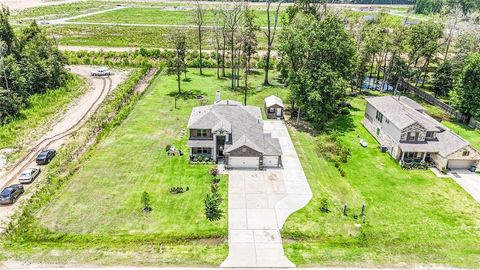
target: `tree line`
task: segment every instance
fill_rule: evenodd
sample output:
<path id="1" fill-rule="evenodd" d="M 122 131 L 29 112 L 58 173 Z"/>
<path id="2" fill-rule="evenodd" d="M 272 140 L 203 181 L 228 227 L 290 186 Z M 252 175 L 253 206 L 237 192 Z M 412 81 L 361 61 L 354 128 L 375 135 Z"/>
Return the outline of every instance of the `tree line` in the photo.
<path id="1" fill-rule="evenodd" d="M 56 88 L 62 86 L 68 78 L 68 74 L 64 67 L 66 60 L 59 51 L 54 41 L 46 36 L 45 32 L 34 22 L 24 29 L 17 35 L 9 23 L 10 11 L 5 7 L 1 7 L 0 12 L 0 124 L 5 123 L 19 115 L 21 109 L 27 105 L 28 99 L 32 94 L 43 93 L 50 89 Z"/>

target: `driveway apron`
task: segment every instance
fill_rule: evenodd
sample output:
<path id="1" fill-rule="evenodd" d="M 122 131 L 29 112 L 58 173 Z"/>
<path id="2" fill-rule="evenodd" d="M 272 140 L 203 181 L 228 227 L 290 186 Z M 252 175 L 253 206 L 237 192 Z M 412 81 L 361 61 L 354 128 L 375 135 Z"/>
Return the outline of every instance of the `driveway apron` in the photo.
<path id="1" fill-rule="evenodd" d="M 268 169 L 264 171 L 240 170 L 229 170 L 229 203 L 228 207 L 229 247 L 229 255 L 220 267 L 294 267 L 295 265 L 287 259 L 284 253 L 280 230 L 290 214 L 305 206 L 311 198 L 312 194 L 306 178 L 287 129 L 282 121 L 264 121 L 264 130 L 279 139 L 283 154 L 282 157 L 283 169 Z"/>

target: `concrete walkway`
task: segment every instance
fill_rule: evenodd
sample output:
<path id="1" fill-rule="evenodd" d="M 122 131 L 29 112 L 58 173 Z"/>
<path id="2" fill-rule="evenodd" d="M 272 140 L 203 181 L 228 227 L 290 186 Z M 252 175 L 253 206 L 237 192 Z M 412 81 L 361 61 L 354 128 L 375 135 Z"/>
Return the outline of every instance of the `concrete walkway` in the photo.
<path id="1" fill-rule="evenodd" d="M 229 196 L 228 215 L 229 237 L 229 255 L 220 267 L 295 267 L 295 265 L 287 259 L 284 253 L 280 230 L 290 214 L 305 206 L 312 197 L 311 191 L 292 142 L 285 125 L 280 121 L 267 121 L 264 128 L 266 132 L 270 132 L 274 138 L 279 138 L 283 153 L 284 169 L 273 169 L 262 171 L 240 170 L 233 170 L 229 172 Z"/>
<path id="2" fill-rule="evenodd" d="M 449 172 L 448 175 L 452 178 L 468 193 L 478 202 L 480 203 L 480 176 L 475 173 L 471 172 L 467 170 L 454 170 L 456 171 Z"/>

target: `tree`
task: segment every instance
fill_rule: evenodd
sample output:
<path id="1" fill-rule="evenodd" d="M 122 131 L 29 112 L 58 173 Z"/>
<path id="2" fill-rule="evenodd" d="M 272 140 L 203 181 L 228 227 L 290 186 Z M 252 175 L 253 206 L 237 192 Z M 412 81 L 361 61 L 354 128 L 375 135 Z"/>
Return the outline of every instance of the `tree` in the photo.
<path id="1" fill-rule="evenodd" d="M 275 10 L 275 12 L 273 18 L 273 27 L 272 27 L 270 10 L 271 6 L 271 0 L 267 0 L 266 2 L 267 6 L 267 27 L 265 33 L 267 40 L 267 50 L 265 56 L 265 75 L 263 84 L 266 85 L 270 85 L 269 80 L 269 76 L 270 62 L 271 52 L 275 38 L 277 27 L 279 15 L 280 8 L 282 3 L 282 0 L 279 1 Z"/>
<path id="2" fill-rule="evenodd" d="M 9 121 L 7 120 L 12 117 L 16 117 L 19 113 L 22 105 L 22 100 L 18 95 L 11 91 L 3 88 L 0 88 L 0 124 L 4 124 Z"/>
<path id="3" fill-rule="evenodd" d="M 202 71 L 203 66 L 202 61 L 202 28 L 204 21 L 204 11 L 201 4 L 199 0 L 195 0 L 195 7 L 193 10 L 193 20 L 197 28 L 198 45 L 199 49 L 199 61 L 200 75 L 203 75 L 203 69 Z"/>
<path id="4" fill-rule="evenodd" d="M 477 0 L 446 0 L 447 13 L 453 15 L 454 19 L 453 23 L 449 23 L 450 27 L 449 32 L 446 43 L 446 48 L 444 58 L 445 62 L 447 60 L 454 31 L 456 29 L 458 22 L 462 16 L 466 16 L 476 9 L 480 9 L 480 5 L 477 7 Z"/>
<path id="5" fill-rule="evenodd" d="M 9 22 L 9 20 L 10 12 L 8 8 L 4 6 L 0 6 L 0 40 L 6 43 L 6 54 L 8 54 L 12 52 L 14 48 L 16 40 L 14 31 Z"/>
<path id="6" fill-rule="evenodd" d="M 236 75 L 236 64 L 235 60 L 236 51 L 235 51 L 238 39 L 236 37 L 241 18 L 242 6 L 242 2 L 232 2 L 233 6 L 228 9 L 225 9 L 226 30 L 227 34 L 228 32 L 231 57 L 231 88 L 234 89 L 236 85 L 235 83 Z"/>
<path id="7" fill-rule="evenodd" d="M 480 85 L 480 53 L 474 53 L 466 59 L 464 66 L 456 83 L 454 92 L 453 93 L 453 101 L 456 108 L 462 113 L 466 115 L 468 120 L 472 117 L 480 117 L 480 97 L 479 93 Z"/>
<path id="8" fill-rule="evenodd" d="M 315 127 L 321 128 L 335 115 L 338 102 L 344 95 L 349 80 L 353 75 L 357 59 L 357 52 L 353 38 L 345 29 L 343 23 L 339 18 L 329 15 L 320 19 L 312 15 L 297 15 L 291 24 L 282 30 L 279 49 L 288 70 L 287 82 L 293 98 L 298 106 Z"/>
<path id="9" fill-rule="evenodd" d="M 181 94 L 181 73 L 186 71 L 187 68 L 186 63 L 186 52 L 187 48 L 186 40 L 186 36 L 184 32 L 175 32 L 177 33 L 173 34 L 171 38 L 175 48 L 175 56 L 172 62 L 172 66 L 177 76 L 178 96 L 182 95 Z"/>
<path id="10" fill-rule="evenodd" d="M 439 66 L 435 72 L 433 86 L 433 90 L 435 94 L 435 97 L 442 96 L 448 96 L 448 95 L 451 89 L 452 90 L 454 82 L 454 72 L 453 65 L 449 62 L 444 62 Z"/>
<path id="11" fill-rule="evenodd" d="M 417 0 L 415 4 L 415 13 L 420 14 L 436 14 L 441 12 L 443 7 L 444 7 L 444 1 L 442 0 Z"/>
<path id="12" fill-rule="evenodd" d="M 251 58 L 256 53 L 257 45 L 258 45 L 256 33 L 261 28 L 255 24 L 255 12 L 247 6 L 246 7 L 243 14 L 244 16 L 242 34 L 243 43 L 242 48 L 243 48 L 244 72 L 245 85 L 244 94 L 244 105 L 247 105 L 248 79 L 248 76 L 250 72 Z"/>

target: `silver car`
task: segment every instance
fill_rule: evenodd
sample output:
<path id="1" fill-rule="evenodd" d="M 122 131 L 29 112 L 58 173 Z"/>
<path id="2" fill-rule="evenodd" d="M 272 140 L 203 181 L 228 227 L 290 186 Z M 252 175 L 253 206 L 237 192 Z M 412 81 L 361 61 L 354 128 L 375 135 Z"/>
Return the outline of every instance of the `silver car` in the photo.
<path id="1" fill-rule="evenodd" d="M 109 69 L 105 67 L 102 67 L 97 70 L 91 72 L 91 76 L 108 76 L 112 75 L 112 73 Z"/>
<path id="2" fill-rule="evenodd" d="M 33 182 L 38 175 L 39 175 L 41 170 L 38 168 L 30 168 L 22 172 L 19 178 L 19 182 L 22 184 L 27 184 Z"/>

